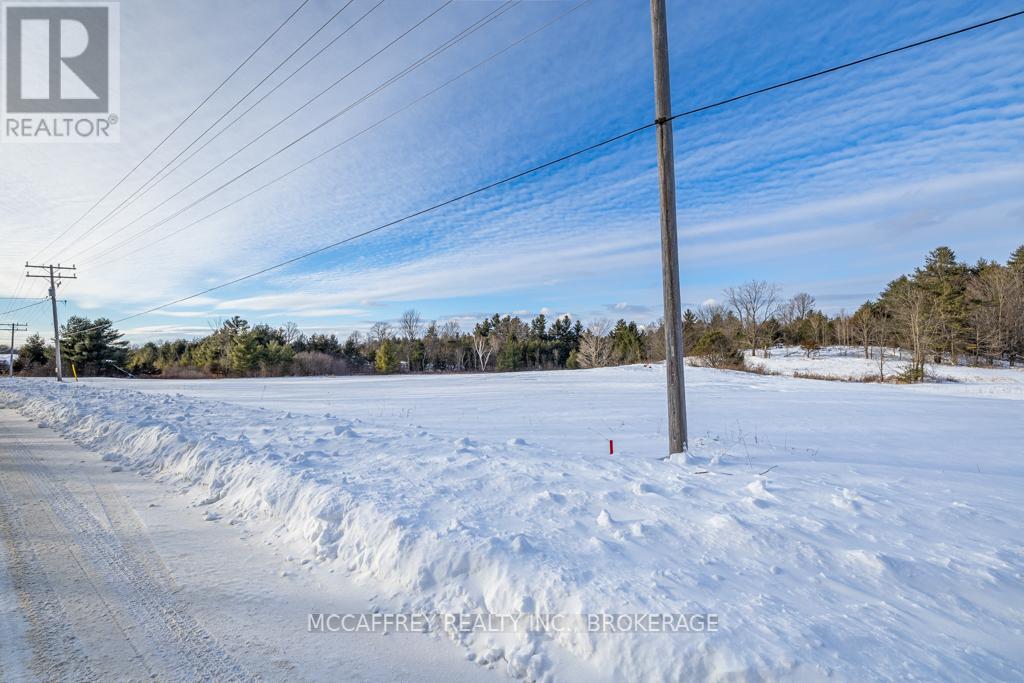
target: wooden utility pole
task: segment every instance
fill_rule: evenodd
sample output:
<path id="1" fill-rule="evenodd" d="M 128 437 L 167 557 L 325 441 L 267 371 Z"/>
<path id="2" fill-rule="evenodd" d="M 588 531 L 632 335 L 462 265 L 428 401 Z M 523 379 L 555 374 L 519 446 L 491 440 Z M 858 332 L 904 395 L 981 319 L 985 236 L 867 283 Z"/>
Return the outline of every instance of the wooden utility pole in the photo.
<path id="1" fill-rule="evenodd" d="M 29 325 L 22 323 L 12 323 L 4 324 L 4 327 L 10 327 L 11 338 L 9 350 L 9 377 L 13 378 L 14 373 L 13 366 L 14 361 L 13 359 L 15 332 L 18 331 L 27 331 Z"/>
<path id="2" fill-rule="evenodd" d="M 56 292 L 63 278 L 78 279 L 75 274 L 65 276 L 62 271 L 75 271 L 75 266 L 66 267 L 59 265 L 30 265 L 26 262 L 26 269 L 34 268 L 46 270 L 49 274 L 40 274 L 26 273 L 26 277 L 43 278 L 48 278 L 50 282 L 49 295 L 51 300 L 54 331 L 55 355 L 55 369 L 57 382 L 62 382 L 62 365 Z"/>
<path id="3" fill-rule="evenodd" d="M 680 302 L 680 288 L 676 212 L 676 197 L 667 26 L 665 0 L 651 0 L 651 13 L 654 71 L 656 130 L 657 138 L 661 209 L 661 231 L 667 387 L 668 396 L 669 454 L 685 452 L 688 445 L 684 377 L 684 342 Z"/>

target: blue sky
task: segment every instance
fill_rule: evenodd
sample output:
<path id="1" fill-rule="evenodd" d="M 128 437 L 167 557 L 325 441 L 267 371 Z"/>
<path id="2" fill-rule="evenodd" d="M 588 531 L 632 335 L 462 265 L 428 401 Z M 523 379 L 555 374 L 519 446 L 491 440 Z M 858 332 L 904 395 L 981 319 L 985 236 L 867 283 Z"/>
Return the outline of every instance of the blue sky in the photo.
<path id="1" fill-rule="evenodd" d="M 231 186 L 110 254 L 104 251 L 189 203 L 302 134 L 500 5 L 483 1 L 454 2 L 294 117 L 158 210 L 146 212 L 236 150 L 443 3 L 389 0 L 207 148 L 108 223 L 82 236 L 106 211 L 98 210 L 36 259 L 78 263 L 79 279 L 65 284 L 63 313 L 121 318 L 345 237 L 653 119 L 649 10 L 642 0 L 592 0 L 543 31 L 295 173 L 192 227 L 182 228 L 367 127 L 570 9 L 576 2 L 526 1 Z M 692 306 L 721 295 L 722 288 L 753 278 L 777 281 L 787 294 L 808 290 L 826 310 L 852 309 L 939 244 L 949 244 L 963 259 L 1005 258 L 1024 238 L 1024 17 L 676 122 L 676 145 L 683 300 Z M 649 131 L 546 171 L 272 273 L 119 325 L 134 340 L 199 335 L 229 315 L 346 333 L 417 308 L 426 319 L 472 321 L 493 312 L 655 320 L 662 312 L 654 134 Z M 0 295 L 17 290 L 22 265 L 79 216 L 199 102 L 299 3 L 145 0 L 121 5 L 121 143 L 98 145 L 0 145 Z M 674 109 L 680 111 L 1021 8 L 1011 2 L 687 2 L 668 2 Z M 313 0 L 205 107 L 103 206 L 110 209 L 178 152 L 344 3 Z M 376 3 L 357 0 L 252 97 L 257 97 Z M 47 324 L 47 306 L 19 314 L 40 331 Z M 42 281 L 22 282 L 19 296 L 44 295 Z"/>

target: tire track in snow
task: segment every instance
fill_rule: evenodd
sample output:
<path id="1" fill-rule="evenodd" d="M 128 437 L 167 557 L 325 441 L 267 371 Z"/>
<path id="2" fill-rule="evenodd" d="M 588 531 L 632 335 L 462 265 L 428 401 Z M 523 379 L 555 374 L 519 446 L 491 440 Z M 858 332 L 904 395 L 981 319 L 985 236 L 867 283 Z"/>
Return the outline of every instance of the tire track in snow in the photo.
<path id="1" fill-rule="evenodd" d="M 114 609 L 133 627 L 122 631 L 129 642 L 142 640 L 144 658 L 179 679 L 210 681 L 247 680 L 251 679 L 188 612 L 185 606 L 173 595 L 173 586 L 147 568 L 161 565 L 158 558 L 138 558 L 134 553 L 149 551 L 141 543 L 124 543 L 113 527 L 104 526 L 32 452 L 6 427 L 0 426 L 12 458 L 35 489 L 39 499 L 47 502 L 50 510 L 71 537 L 86 561 L 82 568 L 94 583 L 100 583 L 115 599 Z M 89 676 L 73 675 L 77 679 L 93 679 Z"/>
<path id="2" fill-rule="evenodd" d="M 0 462 L 0 543 L 4 544 L 7 574 L 16 597 L 21 614 L 28 626 L 26 635 L 32 650 L 32 668 L 36 674 L 47 680 L 97 680 L 80 643 L 71 626 L 71 622 L 34 549 L 27 529 L 8 488 L 7 480 L 10 476 L 10 463 Z"/>

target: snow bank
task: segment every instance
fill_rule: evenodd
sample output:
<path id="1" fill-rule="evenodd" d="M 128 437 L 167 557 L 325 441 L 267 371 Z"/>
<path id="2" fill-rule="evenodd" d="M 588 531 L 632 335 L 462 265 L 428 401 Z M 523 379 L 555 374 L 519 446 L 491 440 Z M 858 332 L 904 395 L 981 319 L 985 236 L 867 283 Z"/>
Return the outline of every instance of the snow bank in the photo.
<path id="1" fill-rule="evenodd" d="M 567 453 L 520 438 L 489 439 L 484 428 L 453 439 L 418 426 L 260 409 L 194 398 L 19 379 L 0 388 L 0 401 L 129 470 L 175 482 L 192 495 L 210 519 L 272 520 L 289 541 L 303 543 L 314 561 L 391 587 L 383 608 L 417 612 L 517 614 L 714 613 L 720 622 L 718 632 L 701 634 L 585 633 L 450 634 L 474 660 L 528 680 L 880 679 L 915 675 L 925 679 L 1008 678 L 1021 666 L 1024 613 L 1024 538 L 1020 523 L 1020 468 L 1008 475 L 952 479 L 940 468 L 948 456 L 868 473 L 828 461 L 827 455 L 740 432 L 698 439 L 689 458 L 619 457 Z M 603 375 L 636 382 L 635 372 Z M 506 382 L 511 406 L 516 384 Z M 773 460 L 786 466 L 766 471 Z"/>

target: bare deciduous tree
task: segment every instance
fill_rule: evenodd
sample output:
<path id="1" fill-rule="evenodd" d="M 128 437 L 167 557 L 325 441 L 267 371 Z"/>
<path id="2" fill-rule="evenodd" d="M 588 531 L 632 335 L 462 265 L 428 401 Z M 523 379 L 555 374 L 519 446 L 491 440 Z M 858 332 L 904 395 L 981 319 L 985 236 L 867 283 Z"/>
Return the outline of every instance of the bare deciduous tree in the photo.
<path id="1" fill-rule="evenodd" d="M 666 357 L 665 341 L 664 321 L 660 319 L 655 323 L 649 324 L 646 329 L 646 333 L 644 337 L 646 360 L 651 363 L 664 361 Z"/>
<path id="2" fill-rule="evenodd" d="M 284 326 L 280 329 L 282 342 L 287 345 L 292 343 L 301 336 L 301 332 L 298 326 L 295 322 L 286 322 Z"/>
<path id="3" fill-rule="evenodd" d="M 611 342 L 608 337 L 609 323 L 605 320 L 596 320 L 589 325 L 586 331 L 582 335 L 577 353 L 577 364 L 582 368 L 592 368 L 605 367 L 610 363 L 612 356 L 612 349 Z"/>
<path id="4" fill-rule="evenodd" d="M 374 343 L 378 345 L 391 338 L 392 334 L 390 324 L 386 322 L 377 322 L 372 326 L 368 332 L 368 336 Z"/>
<path id="5" fill-rule="evenodd" d="M 911 282 L 905 280 L 895 284 L 892 290 L 893 317 L 898 326 L 898 333 L 901 338 L 901 344 L 910 348 L 912 355 L 908 376 L 911 381 L 919 381 L 924 378 L 927 355 L 934 342 L 936 323 L 935 318 L 930 310 L 927 294 Z"/>
<path id="6" fill-rule="evenodd" d="M 422 328 L 421 317 L 419 313 L 414 309 L 409 309 L 404 312 L 399 322 L 399 331 L 404 341 L 406 366 L 408 371 L 412 371 L 412 354 L 413 344 L 419 336 Z"/>
<path id="7" fill-rule="evenodd" d="M 845 309 L 841 309 L 834 321 L 834 325 L 837 343 L 842 347 L 842 354 L 846 356 L 846 351 L 852 340 L 851 329 L 851 317 L 846 313 Z"/>
<path id="8" fill-rule="evenodd" d="M 991 265 L 980 269 L 978 273 L 970 278 L 967 287 L 967 296 L 972 304 L 968 314 L 973 334 L 973 338 L 970 344 L 973 348 L 976 363 L 984 355 L 990 362 L 1001 354 L 1013 335 L 1013 325 L 1015 314 L 1015 309 L 1020 303 L 1015 291 L 1017 283 L 1013 271 Z"/>
<path id="9" fill-rule="evenodd" d="M 874 318 L 870 302 L 861 306 L 851 318 L 851 323 L 854 330 L 855 334 L 863 348 L 865 360 L 870 358 L 870 346 L 874 329 Z"/>
<path id="10" fill-rule="evenodd" d="M 497 337 L 493 333 L 489 335 L 478 334 L 473 335 L 473 348 L 477 357 L 479 369 L 485 371 L 491 357 L 494 352 L 500 343 Z"/>
<path id="11" fill-rule="evenodd" d="M 461 336 L 461 329 L 459 323 L 454 320 L 450 320 L 442 324 L 440 334 L 445 341 L 457 339 Z"/>
<path id="12" fill-rule="evenodd" d="M 776 315 L 779 322 L 783 328 L 789 328 L 806 319 L 814 312 L 815 300 L 813 296 L 805 292 L 800 292 L 783 304 L 779 306 Z"/>
<path id="13" fill-rule="evenodd" d="M 405 340 L 410 342 L 418 338 L 422 327 L 420 314 L 414 309 L 409 309 L 403 313 L 399 323 L 399 329 L 400 333 Z"/>
<path id="14" fill-rule="evenodd" d="M 755 356 L 760 341 L 762 329 L 766 321 L 775 313 L 778 306 L 779 288 L 776 284 L 752 280 L 737 287 L 729 287 L 724 292 L 730 306 L 742 324 L 742 331 L 747 345 Z M 767 356 L 767 342 L 765 342 L 765 356 Z"/>
<path id="15" fill-rule="evenodd" d="M 727 312 L 725 307 L 721 304 L 717 302 L 712 302 L 698 306 L 696 313 L 697 318 L 705 325 L 708 326 L 719 324 L 726 316 Z"/>
<path id="16" fill-rule="evenodd" d="M 1011 366 L 1024 356 L 1024 267 L 1011 270 L 1012 277 L 1008 287 L 1007 299 L 1006 332 L 1006 344 L 1008 360 Z"/>
<path id="17" fill-rule="evenodd" d="M 793 315 L 795 320 L 802 320 L 807 318 L 815 309 L 816 300 L 813 296 L 805 292 L 800 292 L 793 296 L 789 303 Z"/>

